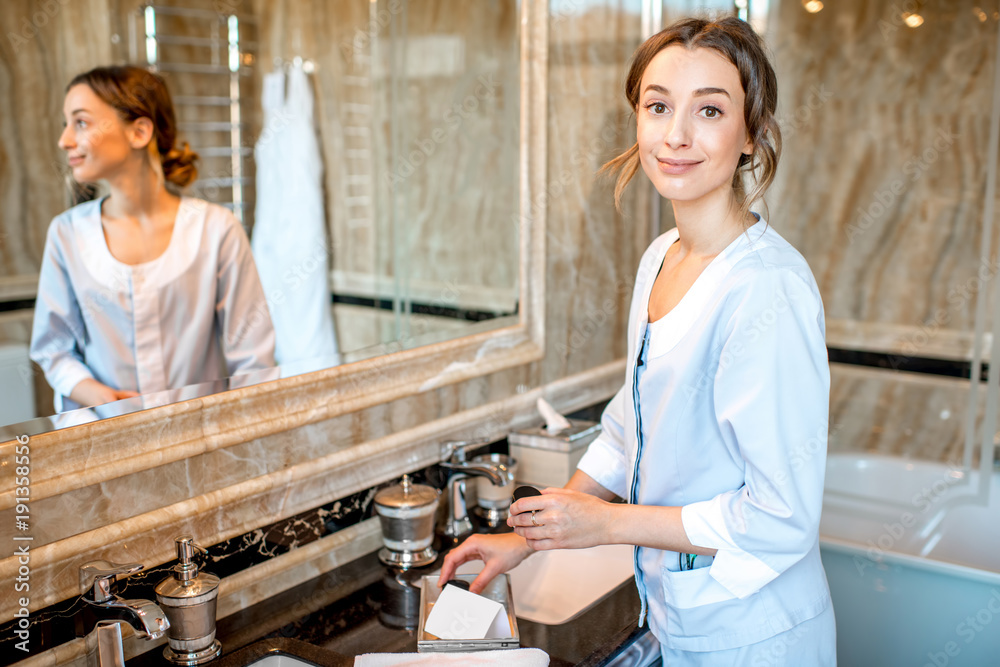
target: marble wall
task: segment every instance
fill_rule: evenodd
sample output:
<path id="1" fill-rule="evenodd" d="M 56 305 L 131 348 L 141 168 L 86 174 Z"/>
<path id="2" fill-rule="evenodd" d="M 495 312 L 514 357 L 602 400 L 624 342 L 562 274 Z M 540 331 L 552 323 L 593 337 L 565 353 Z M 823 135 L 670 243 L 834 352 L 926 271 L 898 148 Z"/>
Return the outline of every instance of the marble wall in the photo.
<path id="1" fill-rule="evenodd" d="M 117 11 L 119 3 L 98 0 L 45 5 L 31 0 L 17 0 L 3 5 L 5 36 L 0 42 L 0 137 L 0 230 L 0 272 L 6 292 L 33 296 L 48 223 L 69 204 L 65 180 L 65 160 L 56 142 L 62 130 L 62 106 L 63 88 L 73 75 L 86 68 L 110 61 L 113 56 L 112 34 L 125 35 L 124 15 Z"/>
<path id="2" fill-rule="evenodd" d="M 972 2 L 933 1 L 918 3 L 853 0 L 827 3 L 822 11 L 811 15 L 799 2 L 781 2 L 771 30 L 780 94 L 779 111 L 786 141 L 781 168 L 769 200 L 774 225 L 808 258 L 824 295 L 832 346 L 900 351 L 916 356 L 969 358 L 975 317 L 975 293 L 981 272 L 994 277 L 997 267 L 989 252 L 982 262 L 983 205 L 986 189 L 990 117 L 993 101 L 997 21 Z M 923 24 L 911 29 L 903 21 L 902 13 L 919 6 Z M 999 234 L 993 233 L 993 258 Z"/>
<path id="3" fill-rule="evenodd" d="M 547 216 L 546 307 L 544 318 L 547 354 L 542 360 L 385 402 L 378 385 L 363 382 L 331 400 L 339 416 L 260 437 L 239 427 L 241 407 L 220 397 L 177 404 L 148 425 L 149 441 L 86 437 L 87 428 L 31 438 L 40 458 L 32 472 L 39 536 L 33 546 L 32 610 L 72 598 L 76 591 L 75 566 L 87 558 L 130 556 L 151 565 L 168 561 L 171 536 L 186 531 L 211 545 L 369 487 L 439 460 L 438 442 L 453 436 L 499 437 L 534 420 L 534 399 L 547 395 L 561 410 L 580 408 L 608 397 L 621 378 L 625 310 L 635 266 L 650 237 L 645 191 L 640 183 L 629 195 L 626 216 L 613 211 L 611 183 L 595 177 L 598 166 L 630 143 L 628 115 L 619 93 L 623 65 L 639 40 L 638 1 L 623 6 L 618 3 L 573 5 L 554 18 L 548 70 L 549 116 L 548 189 L 532 205 Z M 378 537 L 369 526 L 301 548 L 265 564 L 268 574 L 262 581 L 254 571 L 226 578 L 219 612 L 225 616 L 328 568 L 358 549 L 374 548 Z M 79 643 L 71 642 L 26 664 L 69 663 L 79 659 Z M 41 462 L 67 458 L 79 462 L 81 475 L 61 478 Z M 296 413 L 296 399 L 274 392 L 275 423 Z M 3 599 L 0 618 L 11 619 L 13 600 Z M 250 390 L 250 394 L 270 392 L 266 384 Z M 214 418 L 201 410 L 216 403 Z M 10 558 L 0 561 L 0 569 L 15 565 Z M 302 378 L 300 391 L 308 392 L 308 378 Z M 178 443 L 167 449 L 160 441 Z"/>
<path id="4" fill-rule="evenodd" d="M 63 151 L 56 145 L 63 126 L 62 104 L 65 87 L 74 75 L 100 65 L 143 62 L 141 0 L 76 0 L 46 3 L 20 0 L 3 5 L 5 36 L 0 42 L 0 302 L 6 312 L 0 313 L 0 344 L 29 344 L 32 312 L 46 232 L 52 219 L 72 204 L 72 187 Z M 219 186 L 216 180 L 233 177 L 229 156 L 216 155 L 204 148 L 228 145 L 229 131 L 197 129 L 194 123 L 229 120 L 229 107 L 178 105 L 179 141 L 189 141 L 201 153 L 199 181 L 188 193 L 222 203 L 233 201 L 228 187 Z M 165 67 L 163 73 L 173 96 L 179 100 L 188 94 L 228 95 L 228 75 L 177 73 Z M 160 14 L 158 30 L 180 36 L 204 39 L 213 33 L 218 37 L 221 23 L 213 10 L 206 19 Z M 207 64 L 212 61 L 211 48 L 203 45 L 159 44 L 160 59 Z M 36 415 L 52 414 L 52 392 L 37 366 L 20 370 L 33 381 Z M 244 95 L 257 97 L 254 76 L 245 76 Z M 244 40 L 255 41 L 254 29 L 248 25 L 243 30 Z M 193 6 L 169 0 L 159 5 Z M 252 137 L 254 119 L 251 113 L 248 125 Z M 216 49 L 215 60 L 226 57 Z M 2 391 L 18 391 L 17 387 L 5 387 Z M 202 9 L 214 7 L 211 3 L 203 3 Z"/>
<path id="5" fill-rule="evenodd" d="M 3 6 L 4 37 L 0 41 L 0 301 L 34 300 L 47 227 L 52 218 L 70 205 L 70 197 L 64 156 L 56 144 L 62 129 L 62 108 L 63 86 L 80 70 L 110 61 L 116 49 L 110 36 L 126 34 L 121 1 L 93 0 L 43 4 L 33 0 L 13 0 Z M 27 345 L 30 339 L 32 311 L 23 309 L 0 313 L 0 343 Z M 51 412 L 52 392 L 40 374 L 34 378 L 35 408 Z M 25 390 L 26 385 L 13 390 Z"/>
<path id="6" fill-rule="evenodd" d="M 135 34 L 142 31 L 142 22 L 135 19 L 142 0 L 72 0 L 44 3 L 33 0 L 18 0 L 4 4 L 5 38 L 0 43 L 0 231 L 0 298 L 33 298 L 49 221 L 72 203 L 65 157 L 57 145 L 62 128 L 62 104 L 65 86 L 75 75 L 96 66 L 140 60 L 132 57 L 142 46 Z M 203 75 L 179 77 L 168 71 L 164 73 L 174 96 L 197 94 L 227 94 L 228 82 L 221 90 Z M 160 29 L 174 31 L 182 36 L 206 37 L 205 25 L 170 15 L 160 17 Z M 161 45 L 161 55 L 174 60 L 190 59 L 194 62 L 209 62 L 205 47 Z M 177 107 L 179 123 L 224 119 L 212 116 L 218 110 Z M 222 175 L 223 167 L 212 155 L 203 157 L 202 176 Z M 214 141 L 182 130 L 180 138 L 201 147 Z"/>
<path id="7" fill-rule="evenodd" d="M 785 142 L 780 171 L 767 200 L 775 227 L 806 256 L 816 276 L 826 306 L 828 346 L 890 353 L 889 364 L 914 356 L 969 362 L 973 356 L 977 295 L 984 289 L 987 305 L 994 301 L 998 234 L 995 219 L 984 221 L 998 18 L 971 2 L 896 3 L 887 1 L 853 0 L 828 4 L 814 15 L 797 2 L 782 2 L 769 22 L 769 39 L 779 78 L 779 111 Z M 967 422 L 970 382 L 918 374 L 835 366 L 831 415 L 831 449 L 875 451 L 961 463 L 967 436 L 978 445 L 982 437 L 983 396 L 977 397 L 972 429 Z M 984 311 L 984 359 L 989 359 L 993 308 Z M 902 14 L 917 9 L 924 23 L 909 28 Z M 991 247 L 983 251 L 984 225 L 990 225 Z"/>
<path id="8" fill-rule="evenodd" d="M 304 376 L 290 389 L 256 386 L 240 396 L 273 395 L 274 426 L 267 432 L 239 426 L 249 403 L 214 397 L 164 408 L 148 423 L 149 441 L 94 437 L 89 427 L 33 438 L 34 448 L 76 462 L 82 472 L 64 477 L 37 467 L 38 543 L 34 544 L 32 610 L 73 598 L 76 566 L 87 558 L 134 559 L 154 565 L 169 561 L 172 536 L 187 531 L 211 546 L 437 462 L 440 441 L 455 436 L 499 437 L 534 420 L 534 400 L 542 395 L 567 412 L 608 399 L 622 383 L 626 309 L 639 256 L 653 236 L 648 186 L 639 178 L 628 191 L 624 216 L 613 211 L 612 183 L 595 177 L 601 163 L 632 143 L 634 129 L 620 92 L 626 60 L 640 40 L 640 0 L 551 4 L 548 55 L 547 191 L 532 203 L 546 214 L 545 355 L 539 360 L 402 397 L 390 393 L 392 377 L 331 393 L 329 412 L 301 425 L 293 419 L 305 397 L 324 384 Z M 934 337 L 957 358 L 963 355 L 948 330 L 967 333 L 971 328 L 969 305 L 949 302 L 949 288 L 972 276 L 981 221 L 985 119 L 989 100 L 992 43 L 984 36 L 970 59 L 959 56 L 980 30 L 959 12 L 940 39 L 917 40 L 899 28 L 883 37 L 878 22 L 893 11 L 890 0 L 879 0 L 806 17 L 800 3 L 781 3 L 774 28 L 787 141 L 780 182 L 769 198 L 774 226 L 805 253 L 817 274 L 832 323 L 855 322 L 853 343 L 841 337 L 843 347 L 878 340 L 903 348 L 882 326 L 913 336 L 938 308 L 952 309 Z M 834 365 L 830 447 L 954 460 L 961 455 L 969 383 Z M 225 617 L 377 546 L 377 530 L 363 522 L 225 579 L 219 613 Z M 891 213 L 875 217 L 852 242 L 847 235 L 858 208 L 867 210 L 894 178 L 905 178 L 907 160 L 933 147 L 939 129 L 957 123 L 959 138 L 898 195 Z M 24 661 L 25 666 L 81 663 L 78 640 Z M 947 79 L 936 77 L 937 63 L 948 58 L 974 63 L 967 70 L 955 64 Z M 0 579 L 7 582 L 17 567 L 14 558 L 0 559 Z M 0 505 L 0 536 L 9 532 L 11 504 Z M 0 595 L 0 622 L 13 618 L 13 601 Z M 927 21 L 948 16 L 947 5 L 931 4 Z M 940 48 L 935 61 L 917 60 L 918 50 Z M 951 86 L 952 96 L 942 100 L 933 86 Z M 923 113 L 929 95 L 942 110 Z M 1 499 L 14 497 L 6 481 Z M 132 653 L 149 648 L 129 642 Z M 837 93 L 827 97 L 821 82 Z"/>
<path id="9" fill-rule="evenodd" d="M 601 166 L 635 142 L 635 122 L 622 93 L 626 64 L 640 42 L 640 2 L 579 3 L 566 0 L 550 2 L 549 90 L 547 233 L 547 347 L 542 366 L 543 378 L 561 377 L 589 370 L 602 361 L 619 358 L 625 350 L 625 326 L 638 259 L 656 233 L 649 222 L 651 189 L 647 179 L 637 178 L 630 184 L 622 215 L 615 211 L 613 200 L 614 179 L 596 175 Z"/>
<path id="10" fill-rule="evenodd" d="M 279 1 L 252 4 L 261 28 L 258 70 L 269 71 L 275 61 L 301 57 L 315 63 L 314 84 L 318 130 L 323 155 L 327 218 L 333 245 L 331 259 L 335 292 L 386 298 L 399 291 L 413 301 L 511 313 L 516 309 L 517 284 L 518 47 L 518 4 L 512 0 L 483 4 L 444 0 L 416 5 L 402 0 L 344 0 L 308 3 Z"/>
<path id="11" fill-rule="evenodd" d="M 507 1 L 480 7 L 454 1 L 414 11 L 403 0 L 322 2 L 163 0 L 157 14 L 158 33 L 202 40 L 196 43 L 161 40 L 157 58 L 174 98 L 182 136 L 201 154 L 199 179 L 187 193 L 222 203 L 234 202 L 229 181 L 240 175 L 244 183 L 243 221 L 252 234 L 255 195 L 253 146 L 269 140 L 286 120 L 280 113 L 265 124 L 260 100 L 263 75 L 299 56 L 316 68 L 310 75 L 322 161 L 329 244 L 315 252 L 329 255 L 332 290 L 349 301 L 333 308 L 341 351 L 352 352 L 403 338 L 415 341 L 460 333 L 467 320 L 405 314 L 407 300 L 424 307 L 504 315 L 518 311 L 518 39 L 517 2 Z M 28 17 L 21 37 L 5 42 L 0 53 L 0 83 L 8 92 L 0 123 L 0 199 L 0 299 L 19 300 L 24 307 L 0 321 L 0 342 L 25 344 L 30 336 L 30 311 L 48 222 L 69 204 L 64 157 L 57 146 L 63 85 L 38 85 L 38 80 L 64 82 L 77 72 L 99 64 L 145 61 L 139 0 L 117 2 L 73 1 L 33 12 L 32 3 L 8 5 L 12 16 Z M 225 65 L 226 49 L 206 43 L 207 36 L 225 40 L 225 16 L 239 15 L 243 65 L 240 76 L 242 173 L 237 174 L 224 148 L 229 144 L 229 106 L 189 103 L 191 96 L 229 96 L 229 74 L 176 68 L 177 63 Z M 361 312 L 351 299 L 390 301 L 399 297 L 405 313 Z M 82 51 L 73 50 L 78 13 L 96 26 Z M 51 414 L 51 394 L 41 374 L 36 374 L 37 414 Z M 178 7 L 195 11 L 193 16 L 169 11 Z"/>

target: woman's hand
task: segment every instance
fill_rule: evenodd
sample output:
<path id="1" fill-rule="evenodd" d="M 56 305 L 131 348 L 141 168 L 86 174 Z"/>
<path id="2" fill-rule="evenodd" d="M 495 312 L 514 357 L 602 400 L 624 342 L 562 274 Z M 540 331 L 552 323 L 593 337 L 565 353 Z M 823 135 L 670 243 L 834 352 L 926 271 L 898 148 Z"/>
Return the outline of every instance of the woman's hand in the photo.
<path id="1" fill-rule="evenodd" d="M 484 561 L 484 568 L 470 585 L 470 592 L 480 594 L 489 583 L 498 575 L 514 568 L 533 552 L 521 537 L 510 533 L 493 535 L 473 535 L 446 555 L 442 565 L 438 586 L 442 587 L 446 582 L 454 577 L 455 572 L 459 566 L 469 561 L 478 560 Z"/>
<path id="2" fill-rule="evenodd" d="M 83 407 L 95 406 L 137 396 L 139 394 L 133 391 L 117 390 L 105 385 L 94 379 L 89 378 L 81 381 L 72 389 L 69 398 Z"/>
<path id="3" fill-rule="evenodd" d="M 542 491 L 542 496 L 532 496 L 517 501 L 511 505 L 508 523 L 517 535 L 524 537 L 530 547 L 535 550 L 542 550 L 558 548 L 583 548 L 616 542 L 612 529 L 615 524 L 613 518 L 617 506 L 587 493 L 559 488 L 549 488 Z"/>

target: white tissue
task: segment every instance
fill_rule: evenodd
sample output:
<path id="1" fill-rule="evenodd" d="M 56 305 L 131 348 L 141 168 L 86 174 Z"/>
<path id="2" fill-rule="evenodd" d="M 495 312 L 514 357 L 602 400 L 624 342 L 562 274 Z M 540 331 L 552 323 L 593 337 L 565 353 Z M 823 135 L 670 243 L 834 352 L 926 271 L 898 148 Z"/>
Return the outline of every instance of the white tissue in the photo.
<path id="1" fill-rule="evenodd" d="M 442 590 L 424 625 L 426 632 L 442 639 L 453 640 L 495 638 L 508 638 L 512 636 L 510 625 L 503 605 L 498 602 L 451 585 L 446 585 Z"/>
<path id="2" fill-rule="evenodd" d="M 569 421 L 552 407 L 544 398 L 538 398 L 536 403 L 538 411 L 546 421 L 545 429 L 550 436 L 570 427 Z"/>
<path id="3" fill-rule="evenodd" d="M 490 650 L 478 652 L 465 652 L 424 654 L 416 653 L 376 654 L 364 654 L 356 657 L 354 667 L 394 667 L 398 665 L 425 665 L 429 667 L 439 667 L 443 665 L 458 665 L 464 667 L 475 665 L 498 667 L 547 667 L 550 663 L 549 655 L 537 648 L 522 648 L 505 650 Z"/>

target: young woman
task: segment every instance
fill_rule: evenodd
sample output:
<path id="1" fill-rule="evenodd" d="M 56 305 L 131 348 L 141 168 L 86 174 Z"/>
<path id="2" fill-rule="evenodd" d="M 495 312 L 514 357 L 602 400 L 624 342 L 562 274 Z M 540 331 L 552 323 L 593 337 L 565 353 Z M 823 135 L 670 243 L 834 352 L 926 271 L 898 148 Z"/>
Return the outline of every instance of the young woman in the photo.
<path id="1" fill-rule="evenodd" d="M 55 393 L 56 412 L 217 379 L 273 366 L 274 334 L 246 235 L 235 217 L 223 207 L 172 193 L 167 184 L 183 188 L 196 178 L 195 155 L 187 146 L 175 148 L 177 129 L 170 96 L 161 77 L 138 67 L 101 67 L 76 76 L 68 86 L 64 104 L 65 128 L 59 141 L 77 183 L 106 182 L 110 195 L 75 207 L 55 218 L 49 227 L 41 271 L 32 332 L 31 357 L 42 368 Z"/>
<path id="2" fill-rule="evenodd" d="M 637 144 L 607 166 L 619 172 L 616 199 L 639 166 L 673 207 L 677 227 L 657 238 L 640 261 L 628 326 L 628 363 L 624 386 L 610 402 L 602 418 L 603 429 L 567 485 L 512 504 L 512 535 L 472 537 L 445 557 L 441 580 L 449 579 L 458 565 L 477 558 L 486 562 L 473 592 L 538 549 L 579 548 L 608 543 L 635 544 L 635 573 L 644 617 L 660 642 L 665 665 L 835 665 L 835 626 L 827 582 L 820 559 L 818 533 L 825 466 L 829 389 L 823 306 L 814 278 L 803 257 L 749 208 L 773 180 L 780 152 L 780 132 L 775 118 L 776 80 L 759 38 L 745 22 L 729 17 L 720 21 L 684 20 L 650 38 L 636 51 L 626 82 L 626 96 L 637 117 Z"/>

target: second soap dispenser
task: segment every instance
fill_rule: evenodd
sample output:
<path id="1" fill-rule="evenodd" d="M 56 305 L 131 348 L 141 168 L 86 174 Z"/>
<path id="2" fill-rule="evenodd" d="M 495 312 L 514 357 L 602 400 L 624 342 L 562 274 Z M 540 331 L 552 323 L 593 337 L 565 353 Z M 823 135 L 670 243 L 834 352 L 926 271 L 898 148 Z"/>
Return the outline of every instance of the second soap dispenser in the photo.
<path id="1" fill-rule="evenodd" d="M 198 665 L 213 659 L 221 653 L 221 643 L 215 639 L 217 598 L 220 579 L 214 575 L 200 572 L 197 564 L 192 561 L 196 551 L 206 552 L 203 548 L 195 544 L 193 536 L 185 535 L 175 538 L 178 563 L 172 570 L 172 575 L 160 583 L 155 589 L 158 602 L 167 615 L 170 625 L 168 632 L 168 646 L 164 648 L 164 657 L 173 664 L 189 666 Z"/>

